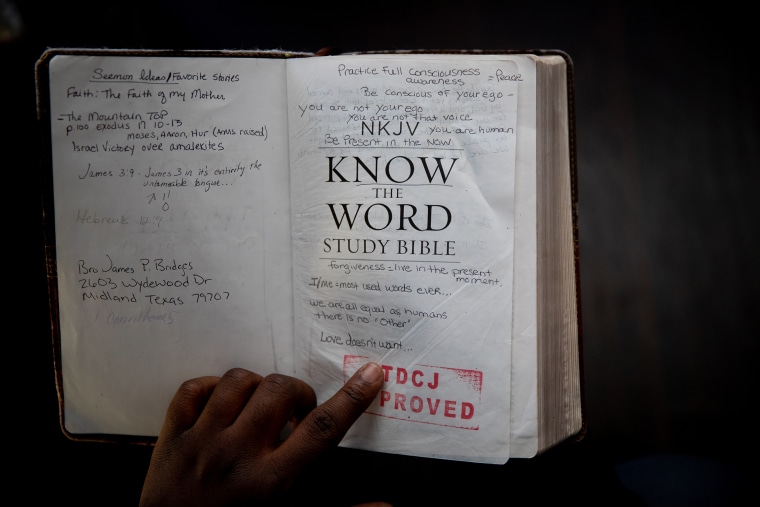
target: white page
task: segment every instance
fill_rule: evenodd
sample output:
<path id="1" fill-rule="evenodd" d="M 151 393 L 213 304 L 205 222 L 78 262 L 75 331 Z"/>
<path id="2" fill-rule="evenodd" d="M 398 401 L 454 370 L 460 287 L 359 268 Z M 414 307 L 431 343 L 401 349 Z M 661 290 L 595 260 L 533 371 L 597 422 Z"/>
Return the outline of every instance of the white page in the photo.
<path id="1" fill-rule="evenodd" d="M 286 108 L 283 59 L 72 56 L 58 55 L 50 63 L 55 218 L 65 419 L 68 432 L 158 435 L 168 402 L 182 381 L 201 375 L 219 375 L 238 365 L 265 374 L 276 370 L 292 374 L 292 312 Z M 180 145 L 191 150 L 172 149 Z"/>
<path id="2" fill-rule="evenodd" d="M 496 463 L 509 459 L 514 203 L 518 66 L 512 58 L 469 55 L 455 62 L 446 56 L 403 56 L 369 55 L 324 57 L 289 62 L 288 75 L 292 206 L 294 234 L 294 277 L 297 374 L 315 386 L 320 401 L 334 393 L 357 367 L 370 359 L 382 363 L 388 376 L 383 391 L 341 443 L 347 446 L 394 453 Z M 427 162 L 432 178 L 426 174 L 422 159 Z"/>
<path id="3" fill-rule="evenodd" d="M 526 458 L 535 456 L 537 449 L 537 334 L 537 290 L 536 263 L 537 259 L 536 222 L 536 66 L 531 56 L 516 57 L 522 79 L 519 83 L 517 160 L 516 169 L 516 211 L 514 277 L 514 307 L 512 350 L 512 406 L 511 422 L 512 436 L 510 452 L 512 457 Z"/>

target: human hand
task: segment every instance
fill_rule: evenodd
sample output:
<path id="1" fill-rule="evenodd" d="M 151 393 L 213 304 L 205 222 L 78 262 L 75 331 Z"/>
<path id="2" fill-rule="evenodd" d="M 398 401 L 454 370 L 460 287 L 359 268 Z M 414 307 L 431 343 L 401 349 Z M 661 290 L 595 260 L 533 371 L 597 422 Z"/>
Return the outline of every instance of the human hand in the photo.
<path id="1" fill-rule="evenodd" d="M 184 382 L 178 390 L 168 408 L 164 424 L 154 449 L 140 500 L 141 507 L 155 506 L 224 506 L 245 503 L 258 505 L 282 501 L 304 467 L 338 444 L 351 426 L 373 401 L 383 384 L 383 372 L 378 364 L 368 363 L 358 370 L 338 392 L 318 407 L 313 389 L 302 380 L 274 373 L 265 377 L 244 369 L 231 369 L 221 377 L 201 377 Z M 293 426 L 292 433 L 283 441 L 280 433 L 289 422 Z"/>

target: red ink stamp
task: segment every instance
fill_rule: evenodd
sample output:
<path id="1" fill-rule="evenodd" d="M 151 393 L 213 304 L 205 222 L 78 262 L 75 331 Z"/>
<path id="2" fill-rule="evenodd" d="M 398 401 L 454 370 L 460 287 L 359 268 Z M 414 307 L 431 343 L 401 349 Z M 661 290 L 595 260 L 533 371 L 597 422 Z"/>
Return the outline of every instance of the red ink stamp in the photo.
<path id="1" fill-rule="evenodd" d="M 405 366 L 381 364 L 384 371 L 384 386 L 380 393 L 366 412 L 373 415 L 412 422 L 475 430 L 479 429 L 478 417 L 483 383 L 483 375 L 481 371 L 420 364 Z M 345 355 L 343 364 L 344 382 L 360 367 L 368 361 L 369 357 Z"/>

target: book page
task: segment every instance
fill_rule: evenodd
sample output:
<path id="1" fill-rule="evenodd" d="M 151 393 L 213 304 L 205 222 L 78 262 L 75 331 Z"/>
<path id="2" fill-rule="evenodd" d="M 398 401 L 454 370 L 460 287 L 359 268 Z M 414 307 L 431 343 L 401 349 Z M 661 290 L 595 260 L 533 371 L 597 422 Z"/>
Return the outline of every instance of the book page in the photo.
<path id="1" fill-rule="evenodd" d="M 512 311 L 517 107 L 520 73 L 516 62 L 508 56 L 383 55 L 343 56 L 288 61 L 289 126 L 291 134 L 291 174 L 297 374 L 314 385 L 321 402 L 335 392 L 360 365 L 370 360 L 381 363 L 387 378 L 382 392 L 345 438 L 342 445 L 385 452 L 502 464 L 509 458 Z"/>
<path id="2" fill-rule="evenodd" d="M 68 432 L 158 435 L 168 403 L 182 381 L 202 375 L 220 375 L 232 367 L 245 367 L 262 374 L 279 371 L 292 374 L 292 312 L 287 137 L 284 59 L 194 58 L 58 55 L 50 63 L 50 103 L 55 210 L 55 224 L 65 422 Z"/>
<path id="3" fill-rule="evenodd" d="M 537 401 L 537 369 L 538 361 L 537 338 L 537 219 L 537 177 L 536 173 L 537 153 L 536 132 L 537 66 L 533 61 L 534 55 L 516 59 L 519 65 L 521 77 L 518 105 L 518 131 L 515 208 L 516 212 L 513 305 L 512 368 L 512 383 L 511 424 L 512 436 L 510 450 L 510 457 L 526 458 L 534 456 L 537 451 L 538 412 Z"/>

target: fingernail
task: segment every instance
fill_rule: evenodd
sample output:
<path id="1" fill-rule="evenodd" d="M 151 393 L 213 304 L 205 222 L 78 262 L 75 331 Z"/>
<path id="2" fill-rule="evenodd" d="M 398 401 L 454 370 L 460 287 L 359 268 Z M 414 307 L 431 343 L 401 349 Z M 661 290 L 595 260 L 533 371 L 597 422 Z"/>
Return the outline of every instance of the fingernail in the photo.
<path id="1" fill-rule="evenodd" d="M 382 368 L 378 364 L 374 363 L 367 363 L 363 368 L 360 375 L 362 380 L 368 383 L 376 383 L 382 378 L 383 374 Z"/>

